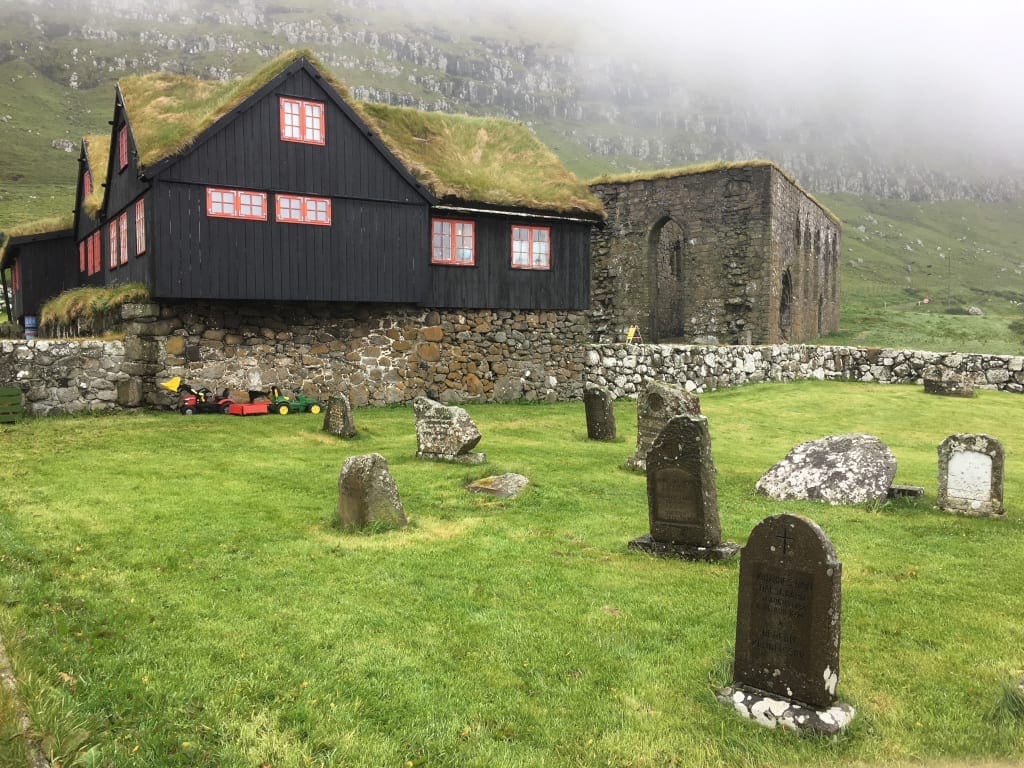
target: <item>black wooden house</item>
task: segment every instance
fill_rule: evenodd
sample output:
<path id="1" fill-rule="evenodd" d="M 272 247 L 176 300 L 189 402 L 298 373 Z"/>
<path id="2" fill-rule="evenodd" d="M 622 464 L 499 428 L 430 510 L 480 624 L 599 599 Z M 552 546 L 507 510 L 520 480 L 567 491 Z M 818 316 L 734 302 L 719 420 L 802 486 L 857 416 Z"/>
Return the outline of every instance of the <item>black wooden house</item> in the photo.
<path id="1" fill-rule="evenodd" d="M 12 230 L 0 251 L 0 270 L 9 270 L 11 282 L 3 287 L 10 290 L 11 301 L 6 310 L 12 320 L 23 324 L 37 321 L 43 304 L 63 291 L 78 286 L 78 274 L 77 265 L 71 257 L 75 247 L 74 233 L 70 227 L 55 223 L 53 227 L 43 227 L 39 232 Z"/>
<path id="2" fill-rule="evenodd" d="M 243 82 L 220 84 L 163 74 L 129 78 L 118 84 L 103 190 L 96 185 L 98 162 L 88 143 L 82 157 L 75 230 L 81 283 L 144 283 L 155 299 L 366 302 L 408 303 L 439 308 L 585 309 L 589 306 L 590 234 L 603 213 L 599 201 L 523 126 L 509 121 L 445 115 L 357 102 L 306 53 L 290 53 Z"/>

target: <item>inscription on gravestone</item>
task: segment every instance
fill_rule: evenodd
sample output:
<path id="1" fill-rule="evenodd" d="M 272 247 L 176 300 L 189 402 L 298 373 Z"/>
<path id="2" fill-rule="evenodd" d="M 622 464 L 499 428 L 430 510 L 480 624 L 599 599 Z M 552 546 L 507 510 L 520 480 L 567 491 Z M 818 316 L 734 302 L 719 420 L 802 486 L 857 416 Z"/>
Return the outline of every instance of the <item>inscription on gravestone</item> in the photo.
<path id="1" fill-rule="evenodd" d="M 1004 450 L 999 440 L 984 434 L 954 434 L 946 438 L 938 448 L 938 508 L 967 515 L 1002 517 L 1005 513 L 1003 502 Z"/>
<path id="2" fill-rule="evenodd" d="M 958 451 L 952 455 L 949 462 L 947 488 L 949 495 L 968 500 L 986 501 L 990 498 L 992 487 L 992 458 L 984 454 L 973 452 Z"/>
<path id="3" fill-rule="evenodd" d="M 698 491 L 698 480 L 689 469 L 678 467 L 663 467 L 653 471 L 654 492 L 652 497 L 654 506 L 653 519 L 670 523 L 692 523 L 699 520 L 700 498 Z"/>

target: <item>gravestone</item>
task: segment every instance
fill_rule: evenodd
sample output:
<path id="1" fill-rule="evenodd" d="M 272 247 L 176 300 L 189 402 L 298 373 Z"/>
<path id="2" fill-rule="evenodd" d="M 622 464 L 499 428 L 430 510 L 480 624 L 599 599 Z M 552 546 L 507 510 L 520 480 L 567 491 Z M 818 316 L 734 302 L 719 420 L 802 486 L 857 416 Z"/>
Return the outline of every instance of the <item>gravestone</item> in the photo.
<path id="1" fill-rule="evenodd" d="M 649 381 L 639 395 L 637 407 L 638 431 L 636 453 L 626 461 L 626 467 L 638 471 L 646 471 L 646 458 L 649 451 L 669 420 L 676 416 L 686 415 L 699 416 L 701 412 L 699 399 L 678 386 L 658 381 Z"/>
<path id="2" fill-rule="evenodd" d="M 755 485 L 758 492 L 776 500 L 820 500 L 834 505 L 885 501 L 897 469 L 897 460 L 885 444 L 875 436 L 860 434 L 832 435 L 798 445 L 780 462 L 767 471 Z"/>
<path id="3" fill-rule="evenodd" d="M 734 557 L 740 545 L 730 542 L 722 542 L 717 497 L 716 474 L 711 451 L 710 437 L 706 417 L 685 415 L 671 418 L 648 453 L 646 461 L 648 502 L 650 533 L 630 542 L 629 547 L 660 556 L 677 557 L 689 560 L 717 561 Z"/>
<path id="4" fill-rule="evenodd" d="M 974 385 L 967 375 L 940 366 L 927 366 L 922 375 L 925 393 L 953 397 L 970 398 L 974 397 Z"/>
<path id="5" fill-rule="evenodd" d="M 447 406 L 425 397 L 419 397 L 414 402 L 418 451 L 418 458 L 468 464 L 482 464 L 486 459 L 485 454 L 471 452 L 481 439 L 481 433 L 469 415 L 463 408 L 456 406 Z"/>
<path id="6" fill-rule="evenodd" d="M 616 437 L 616 424 L 612 394 L 606 389 L 589 384 L 585 389 L 583 397 L 584 401 L 588 435 L 588 439 L 602 441 L 613 441 Z"/>
<path id="7" fill-rule="evenodd" d="M 476 481 L 467 486 L 468 490 L 475 493 L 480 493 L 495 496 L 501 498 L 513 498 L 519 495 L 529 483 L 528 478 L 520 474 L 512 473 L 506 473 L 501 475 L 487 477 Z"/>
<path id="8" fill-rule="evenodd" d="M 1004 448 L 997 439 L 985 434 L 955 434 L 946 438 L 938 447 L 938 507 L 944 510 L 972 516 L 1004 517 L 1003 498 Z"/>
<path id="9" fill-rule="evenodd" d="M 336 394 L 329 397 L 325 412 L 323 431 L 346 438 L 354 437 L 356 433 L 351 404 L 347 396 L 343 394 Z"/>
<path id="10" fill-rule="evenodd" d="M 832 543 L 816 523 L 800 516 L 784 514 L 767 518 L 755 527 L 741 553 L 733 686 L 717 692 L 718 698 L 742 715 L 765 726 L 832 734 L 842 731 L 854 716 L 854 709 L 838 700 L 841 600 L 841 566 Z"/>
<path id="11" fill-rule="evenodd" d="M 339 477 L 339 499 L 337 513 L 339 523 L 345 530 L 360 530 L 373 523 L 380 523 L 393 528 L 405 527 L 407 521 L 396 484 L 389 470 L 387 460 L 379 453 L 347 457 Z"/>

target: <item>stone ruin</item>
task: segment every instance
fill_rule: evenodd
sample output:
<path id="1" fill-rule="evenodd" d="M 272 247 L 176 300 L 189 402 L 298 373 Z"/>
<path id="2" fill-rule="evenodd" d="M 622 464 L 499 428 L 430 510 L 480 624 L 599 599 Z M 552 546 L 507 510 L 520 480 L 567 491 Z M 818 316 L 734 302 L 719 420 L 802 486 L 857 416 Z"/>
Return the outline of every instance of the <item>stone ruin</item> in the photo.
<path id="1" fill-rule="evenodd" d="M 483 436 L 465 409 L 458 406 L 447 406 L 425 397 L 419 397 L 414 402 L 418 451 L 417 457 L 425 459 L 468 464 L 482 464 L 486 459 L 485 454 L 471 452 Z"/>
<path id="2" fill-rule="evenodd" d="M 775 500 L 812 500 L 825 501 L 831 504 L 854 504 L 886 501 L 897 470 L 897 460 L 887 446 L 876 437 L 862 433 L 830 436 L 798 445 L 780 462 L 767 471 L 759 480 L 756 487 L 758 492 Z"/>
<path id="3" fill-rule="evenodd" d="M 717 497 L 716 472 L 713 461 L 707 419 L 702 416 L 678 416 L 671 419 L 662 431 L 647 456 L 647 487 L 650 533 L 630 542 L 629 547 L 659 556 L 676 557 L 688 560 L 719 561 L 734 557 L 740 546 L 731 542 L 722 542 Z"/>
<path id="4" fill-rule="evenodd" d="M 718 699 L 744 717 L 765 726 L 832 735 L 844 729 L 854 717 L 855 709 L 837 700 L 840 663 L 841 595 L 842 565 L 830 540 L 815 522 L 799 516 L 784 514 L 766 518 L 754 528 L 741 552 L 733 684 L 715 693 Z"/>
<path id="5" fill-rule="evenodd" d="M 938 447 L 938 508 L 966 515 L 1001 517 L 1005 515 L 1003 504 L 1004 450 L 1000 441 L 986 434 L 954 434 L 946 438 Z"/>
<path id="6" fill-rule="evenodd" d="M 407 520 L 396 484 L 389 470 L 387 460 L 378 453 L 347 457 L 340 474 L 338 483 L 339 497 L 336 519 L 344 530 L 361 530 L 372 524 L 380 524 L 386 527 L 399 528 L 406 526 Z"/>
<path id="7" fill-rule="evenodd" d="M 638 424 L 637 447 L 635 454 L 626 461 L 626 468 L 638 471 L 646 471 L 646 456 L 656 440 L 671 418 L 684 415 L 700 416 L 700 400 L 681 387 L 652 379 L 647 383 L 639 395 L 637 405 L 637 420 Z"/>

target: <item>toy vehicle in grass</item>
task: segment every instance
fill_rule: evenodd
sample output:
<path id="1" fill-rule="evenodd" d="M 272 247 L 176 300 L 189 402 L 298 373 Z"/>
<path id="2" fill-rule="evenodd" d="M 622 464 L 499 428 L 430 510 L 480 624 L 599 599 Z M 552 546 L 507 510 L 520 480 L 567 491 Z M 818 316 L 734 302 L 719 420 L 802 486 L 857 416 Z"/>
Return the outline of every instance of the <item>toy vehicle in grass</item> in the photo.
<path id="1" fill-rule="evenodd" d="M 196 388 L 183 381 L 179 375 L 165 382 L 161 382 L 160 386 L 178 395 L 178 411 L 184 415 L 189 415 L 207 413 L 216 413 L 225 414 L 234 403 L 233 399 L 229 397 L 227 388 L 219 395 L 204 387 Z"/>
<path id="2" fill-rule="evenodd" d="M 322 410 L 322 405 L 318 400 L 309 397 L 297 391 L 292 398 L 286 397 L 277 386 L 271 386 L 269 394 L 270 406 L 270 411 L 283 415 L 290 413 L 308 412 L 314 414 L 319 414 Z"/>

